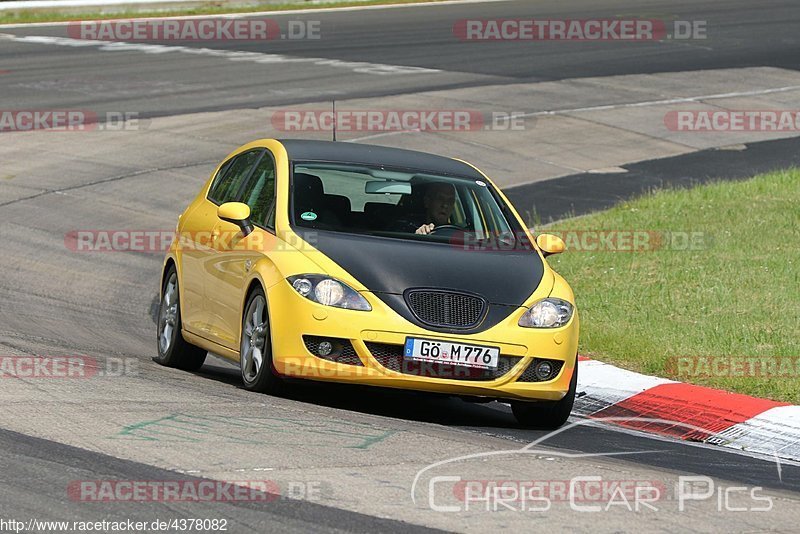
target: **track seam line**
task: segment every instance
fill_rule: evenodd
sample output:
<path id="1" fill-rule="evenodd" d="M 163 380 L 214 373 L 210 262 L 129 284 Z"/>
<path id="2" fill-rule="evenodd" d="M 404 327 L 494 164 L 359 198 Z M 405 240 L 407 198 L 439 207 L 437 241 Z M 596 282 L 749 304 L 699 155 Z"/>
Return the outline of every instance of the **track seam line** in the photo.
<path id="1" fill-rule="evenodd" d="M 41 197 L 46 195 L 62 193 L 102 184 L 118 181 L 151 173 L 177 169 L 181 169 L 214 163 L 218 160 L 205 160 L 196 162 L 187 163 L 166 167 L 158 167 L 145 169 L 83 184 L 79 184 L 57 189 L 48 189 L 38 194 L 9 201 L 4 203 L 0 203 L 0 207 L 12 205 L 16 203 Z"/>

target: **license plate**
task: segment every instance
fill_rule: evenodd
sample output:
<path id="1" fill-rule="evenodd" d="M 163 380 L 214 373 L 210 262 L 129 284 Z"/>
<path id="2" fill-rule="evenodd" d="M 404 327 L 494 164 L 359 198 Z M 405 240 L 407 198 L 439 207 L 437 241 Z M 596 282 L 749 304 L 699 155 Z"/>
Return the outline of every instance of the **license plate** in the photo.
<path id="1" fill-rule="evenodd" d="M 406 338 L 404 353 L 405 359 L 452 364 L 483 369 L 494 369 L 498 367 L 500 348 L 415 338 Z"/>

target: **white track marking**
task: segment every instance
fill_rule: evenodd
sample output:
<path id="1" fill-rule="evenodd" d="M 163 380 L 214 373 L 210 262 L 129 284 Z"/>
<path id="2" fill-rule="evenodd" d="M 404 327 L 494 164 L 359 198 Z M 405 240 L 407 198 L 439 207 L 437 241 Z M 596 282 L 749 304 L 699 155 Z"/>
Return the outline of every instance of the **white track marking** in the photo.
<path id="1" fill-rule="evenodd" d="M 725 93 L 657 100 L 618 104 L 602 105 L 578 108 L 542 111 L 518 114 L 517 117 L 531 117 L 575 113 L 642 107 L 662 105 L 668 105 L 684 103 L 694 103 L 708 100 L 756 96 L 777 93 L 800 90 L 800 85 L 795 85 L 775 88 L 759 90 Z"/>
<path id="2" fill-rule="evenodd" d="M 531 117 L 561 115 L 565 114 L 631 108 L 684 103 L 694 103 L 709 100 L 755 96 L 799 90 L 800 85 L 788 86 L 759 90 L 703 95 L 697 96 L 616 104 L 542 111 L 522 113 L 515 116 L 524 118 Z M 355 138 L 347 141 L 353 142 L 409 132 L 394 132 L 382 133 Z M 581 172 L 599 173 L 605 169 L 585 171 L 581 169 L 574 169 Z M 626 172 L 626 170 L 619 168 L 612 172 Z"/>
<path id="3" fill-rule="evenodd" d="M 670 380 L 632 372 L 595 360 L 587 360 L 579 362 L 578 385 L 577 391 L 581 396 L 576 399 L 574 411 L 579 414 L 590 414 L 607 407 L 613 405 L 656 386 L 675 382 Z"/>
<path id="4" fill-rule="evenodd" d="M 185 19 L 208 18 L 241 18 L 265 16 L 276 16 L 305 14 L 326 13 L 338 11 L 353 11 L 394 9 L 443 6 L 465 4 L 506 2 L 512 0 L 447 0 L 438 2 L 426 2 L 399 4 L 372 5 L 285 10 L 279 10 L 239 13 L 235 13 L 158 17 L 160 19 Z M 69 25 L 75 21 L 64 21 L 62 22 L 26 23 L 18 24 L 8 24 L 0 25 L 0 28 L 48 27 Z M 14 4 L 10 2 L 0 2 L 0 9 L 12 9 L 6 4 Z M 67 6 L 66 2 L 65 1 L 50 2 L 58 7 Z M 128 0 L 118 0 L 119 4 L 127 5 L 134 3 Z M 26 0 L 19 3 L 31 7 L 32 1 Z M 104 0 L 100 0 L 101 5 L 109 5 L 113 3 Z M 140 3 L 147 3 L 145 0 Z"/>
<path id="5" fill-rule="evenodd" d="M 781 462 L 797 465 L 800 460 L 800 406 L 789 405 L 771 408 L 741 423 L 732 425 L 703 440 L 707 445 L 721 447 L 749 456 L 774 460 L 780 469 Z M 573 412 L 574 416 L 590 417 L 600 411 L 660 385 L 679 383 L 674 381 L 633 372 L 595 360 L 586 360 L 579 363 L 577 395 Z M 692 419 L 688 412 L 678 416 L 683 423 L 692 424 Z M 730 408 L 735 411 L 735 400 Z M 675 401 L 682 404 L 684 400 Z"/>
<path id="6" fill-rule="evenodd" d="M 610 423 L 606 423 L 601 419 L 592 421 L 594 425 L 602 428 L 607 431 L 610 431 L 672 444 L 679 443 L 683 446 L 713 450 L 719 450 L 719 444 L 706 443 L 702 442 L 677 440 L 674 437 L 657 434 L 637 429 L 614 425 Z M 772 450 L 767 453 L 762 453 L 752 450 L 747 450 L 729 447 L 725 447 L 724 452 L 750 458 L 755 458 L 776 463 L 776 458 Z M 800 461 L 783 458 L 779 459 L 780 464 L 785 465 L 800 466 Z M 569 421 L 573 422 L 580 419 L 581 415 L 576 415 L 570 417 Z M 527 443 L 529 440 L 518 438 L 511 438 L 518 441 Z M 501 437 L 510 438 L 510 436 L 501 435 Z"/>
<path id="7" fill-rule="evenodd" d="M 765 454 L 774 454 L 783 458 L 800 458 L 800 406 L 783 406 L 770 409 L 742 423 L 737 424 L 721 432 L 719 438 L 719 444 L 727 447 Z"/>
<path id="8" fill-rule="evenodd" d="M 365 140 L 373 139 L 396 135 L 402 134 L 413 133 L 419 133 L 422 131 L 418 129 L 411 130 L 393 131 L 388 132 L 384 132 L 357 137 L 342 141 L 347 142 L 359 142 Z"/>
<path id="9" fill-rule="evenodd" d="M 353 72 L 364 74 L 389 75 L 433 74 L 443 72 L 437 69 L 376 63 L 347 61 L 325 58 L 309 58 L 266 53 L 166 45 L 124 42 L 113 42 L 98 40 L 78 39 L 49 36 L 15 36 L 3 33 L 4 38 L 24 43 L 77 47 L 95 47 L 99 50 L 106 51 L 134 51 L 150 54 L 160 54 L 176 52 L 188 54 L 216 57 L 233 61 L 244 61 L 262 64 L 270 64 L 305 63 L 313 65 L 347 69 Z"/>

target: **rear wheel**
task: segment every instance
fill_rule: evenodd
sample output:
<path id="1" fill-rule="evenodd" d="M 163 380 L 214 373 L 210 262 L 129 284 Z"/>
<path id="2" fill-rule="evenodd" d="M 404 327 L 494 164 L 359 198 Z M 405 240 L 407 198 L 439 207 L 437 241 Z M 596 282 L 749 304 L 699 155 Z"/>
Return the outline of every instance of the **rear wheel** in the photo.
<path id="1" fill-rule="evenodd" d="M 158 355 L 152 359 L 162 365 L 192 371 L 200 369 L 206 359 L 207 351 L 184 340 L 181 332 L 182 328 L 178 280 L 175 267 L 171 265 L 164 278 L 158 315 Z"/>
<path id="2" fill-rule="evenodd" d="M 246 303 L 242 324 L 242 331 L 240 345 L 240 365 L 244 387 L 249 390 L 266 393 L 279 393 L 283 388 L 285 382 L 277 375 L 272 362 L 272 351 L 268 309 L 263 289 L 259 287 L 251 293 Z"/>
<path id="3" fill-rule="evenodd" d="M 529 428 L 555 429 L 563 425 L 567 420 L 572 410 L 576 393 L 578 369 L 577 360 L 567 394 L 560 401 L 542 401 L 538 402 L 512 401 L 511 406 L 514 415 L 521 426 Z"/>

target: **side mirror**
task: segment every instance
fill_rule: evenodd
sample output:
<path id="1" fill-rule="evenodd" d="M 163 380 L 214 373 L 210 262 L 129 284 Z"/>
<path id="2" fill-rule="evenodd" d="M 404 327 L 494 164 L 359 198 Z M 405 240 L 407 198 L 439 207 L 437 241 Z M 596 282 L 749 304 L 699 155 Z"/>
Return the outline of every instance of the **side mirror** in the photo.
<path id="1" fill-rule="evenodd" d="M 220 219 L 238 225 L 242 231 L 244 237 L 248 236 L 253 230 L 253 226 L 249 219 L 250 215 L 250 208 L 246 204 L 238 202 L 228 202 L 218 206 L 217 214 Z"/>
<path id="2" fill-rule="evenodd" d="M 545 256 L 562 253 L 566 248 L 564 241 L 558 236 L 551 234 L 539 234 L 536 239 L 536 243 Z"/>

